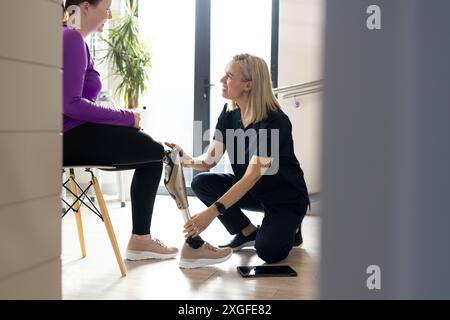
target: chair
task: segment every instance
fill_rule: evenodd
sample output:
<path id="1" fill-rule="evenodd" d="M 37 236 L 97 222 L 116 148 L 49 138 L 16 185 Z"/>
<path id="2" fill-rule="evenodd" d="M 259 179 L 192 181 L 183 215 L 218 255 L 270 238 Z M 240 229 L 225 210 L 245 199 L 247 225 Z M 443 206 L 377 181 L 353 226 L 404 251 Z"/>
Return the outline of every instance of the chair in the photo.
<path id="1" fill-rule="evenodd" d="M 100 218 L 104 222 L 114 253 L 122 276 L 126 276 L 126 270 L 117 242 L 105 201 L 96 176 L 94 173 L 93 169 L 97 168 L 102 169 L 115 169 L 115 167 L 95 166 L 90 165 L 86 166 L 64 166 L 62 171 L 63 175 L 66 175 L 66 171 L 69 170 L 69 177 L 64 177 L 62 186 L 64 190 L 69 192 L 72 196 L 73 201 L 71 204 L 62 197 L 62 200 L 65 204 L 67 206 L 62 215 L 63 218 L 71 209 L 75 214 L 76 221 L 82 256 L 83 258 L 86 257 L 86 253 L 81 213 L 80 209 L 82 204 L 86 207 Z M 90 180 L 86 188 L 82 188 L 75 178 L 75 168 L 84 168 L 90 175 Z M 100 211 L 88 195 L 89 190 L 93 187 Z"/>

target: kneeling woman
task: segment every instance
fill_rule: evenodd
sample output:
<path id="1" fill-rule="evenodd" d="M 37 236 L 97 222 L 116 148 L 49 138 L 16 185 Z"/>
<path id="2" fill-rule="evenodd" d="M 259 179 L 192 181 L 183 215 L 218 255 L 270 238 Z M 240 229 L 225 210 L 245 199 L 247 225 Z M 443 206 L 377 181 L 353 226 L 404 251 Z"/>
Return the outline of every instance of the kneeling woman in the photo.
<path id="1" fill-rule="evenodd" d="M 280 261 L 287 257 L 293 246 L 301 244 L 301 223 L 306 213 L 309 202 L 308 192 L 300 165 L 294 154 L 291 123 L 287 115 L 280 109 L 280 105 L 272 92 L 270 76 L 267 64 L 260 58 L 247 54 L 241 54 L 234 57 L 227 65 L 225 74 L 221 81 L 223 85 L 222 96 L 232 101 L 225 105 L 218 119 L 214 138 L 205 154 L 195 159 L 183 152 L 183 166 L 201 170 L 209 170 L 219 162 L 225 151 L 228 152 L 234 174 L 201 173 L 194 177 L 191 186 L 196 195 L 209 208 L 194 216 L 185 226 L 186 236 L 196 236 L 206 229 L 217 216 L 231 235 L 236 235 L 231 242 L 223 247 L 230 247 L 235 251 L 247 246 L 255 246 L 258 256 L 265 261 L 271 263 Z M 264 212 L 264 218 L 260 227 L 253 225 L 241 209 Z M 171 148 L 179 147 L 172 143 L 165 143 Z"/>

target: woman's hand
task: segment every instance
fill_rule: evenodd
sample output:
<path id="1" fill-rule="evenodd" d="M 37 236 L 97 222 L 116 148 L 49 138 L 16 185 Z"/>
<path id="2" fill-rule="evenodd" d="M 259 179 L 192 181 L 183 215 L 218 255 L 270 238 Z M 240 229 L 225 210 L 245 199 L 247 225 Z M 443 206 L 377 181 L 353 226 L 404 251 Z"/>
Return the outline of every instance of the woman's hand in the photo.
<path id="1" fill-rule="evenodd" d="M 183 167 L 189 167 L 192 163 L 193 160 L 191 156 L 184 152 L 184 151 L 181 147 L 174 143 L 166 142 L 165 141 L 165 145 L 172 149 L 176 150 L 179 152 L 181 163 Z"/>
<path id="2" fill-rule="evenodd" d="M 167 146 L 172 149 L 174 149 L 178 151 L 181 157 L 183 157 L 184 151 L 183 153 L 183 149 L 179 146 L 177 144 L 168 142 L 164 142 L 166 146 Z"/>
<path id="3" fill-rule="evenodd" d="M 140 127 L 141 116 L 140 118 L 140 113 L 136 111 L 132 111 L 134 116 L 134 127 L 138 129 L 142 129 Z"/>
<path id="4" fill-rule="evenodd" d="M 197 236 L 207 228 L 211 223 L 217 215 L 216 211 L 214 210 L 214 206 L 213 206 L 193 216 L 184 226 L 184 232 L 186 238 L 190 236 L 193 237 Z"/>

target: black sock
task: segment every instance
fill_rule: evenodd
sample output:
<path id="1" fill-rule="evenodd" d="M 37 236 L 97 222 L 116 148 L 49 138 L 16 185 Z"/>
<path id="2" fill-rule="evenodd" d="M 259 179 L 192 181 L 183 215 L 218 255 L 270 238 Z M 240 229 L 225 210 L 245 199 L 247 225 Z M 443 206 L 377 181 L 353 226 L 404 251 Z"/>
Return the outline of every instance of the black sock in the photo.
<path id="1" fill-rule="evenodd" d="M 191 248 L 196 249 L 200 248 L 204 243 L 205 242 L 200 236 L 192 237 L 191 236 L 186 239 L 186 242 Z"/>

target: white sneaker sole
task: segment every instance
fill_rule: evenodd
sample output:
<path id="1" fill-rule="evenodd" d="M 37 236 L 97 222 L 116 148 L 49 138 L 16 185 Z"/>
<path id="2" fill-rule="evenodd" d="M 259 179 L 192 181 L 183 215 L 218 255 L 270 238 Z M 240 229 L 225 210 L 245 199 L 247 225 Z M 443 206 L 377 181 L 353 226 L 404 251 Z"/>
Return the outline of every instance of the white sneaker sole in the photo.
<path id="1" fill-rule="evenodd" d="M 146 251 L 137 251 L 127 250 L 125 254 L 125 258 L 128 260 L 132 260 L 134 261 L 138 260 L 155 259 L 164 260 L 174 258 L 177 254 L 178 253 L 166 254 L 162 254 Z"/>
<path id="2" fill-rule="evenodd" d="M 240 246 L 233 248 L 231 248 L 233 252 L 236 252 L 246 247 L 254 247 L 255 245 L 255 241 L 250 241 L 245 243 Z"/>
<path id="3" fill-rule="evenodd" d="M 230 252 L 230 254 L 222 258 L 218 259 L 180 259 L 179 267 L 183 269 L 189 269 L 202 267 L 216 264 L 221 263 L 227 260 L 231 257 L 233 252 Z"/>

